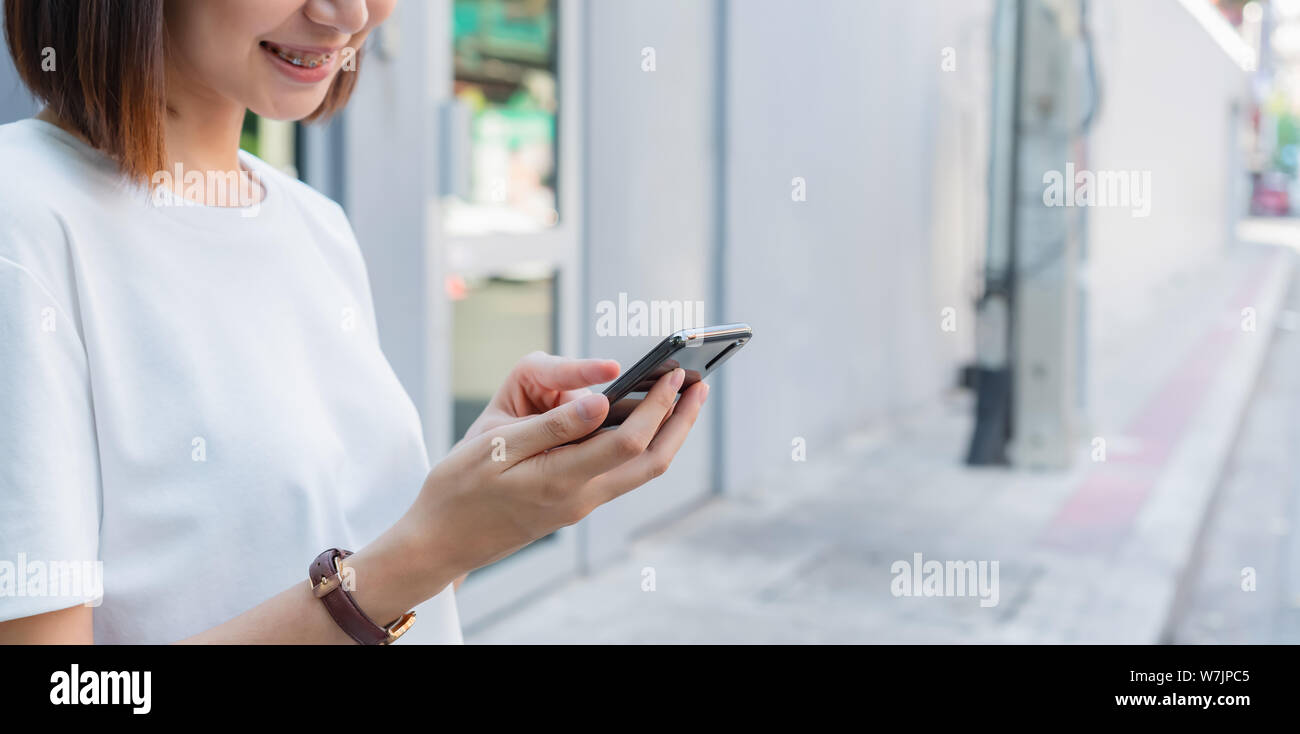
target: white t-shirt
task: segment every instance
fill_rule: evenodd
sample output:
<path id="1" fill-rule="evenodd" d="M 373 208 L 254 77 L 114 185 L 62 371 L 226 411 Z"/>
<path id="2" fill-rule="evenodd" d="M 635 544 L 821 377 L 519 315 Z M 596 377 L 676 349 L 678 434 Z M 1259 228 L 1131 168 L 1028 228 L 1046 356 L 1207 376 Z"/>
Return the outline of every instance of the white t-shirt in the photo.
<path id="1" fill-rule="evenodd" d="M 0 127 L 0 317 L 0 621 L 66 608 L 95 597 L 94 569 L 102 569 L 102 603 L 94 611 L 95 639 L 109 644 L 174 642 L 228 620 L 306 578 L 310 561 L 329 546 L 358 550 L 396 521 L 418 494 L 429 467 L 417 412 L 380 349 L 366 272 L 357 242 L 339 205 L 245 152 L 240 157 L 266 186 L 266 198 L 254 207 L 162 206 L 141 187 L 128 185 L 106 157 L 58 127 L 32 118 Z M 462 642 L 452 588 L 425 603 L 406 641 Z"/>

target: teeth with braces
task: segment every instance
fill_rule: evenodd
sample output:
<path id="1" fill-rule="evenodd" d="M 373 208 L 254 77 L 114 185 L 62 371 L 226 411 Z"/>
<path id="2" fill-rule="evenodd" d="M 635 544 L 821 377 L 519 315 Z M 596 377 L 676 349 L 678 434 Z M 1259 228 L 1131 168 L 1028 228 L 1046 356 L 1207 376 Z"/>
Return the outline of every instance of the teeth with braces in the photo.
<path id="1" fill-rule="evenodd" d="M 263 46 L 274 53 L 280 58 L 296 66 L 304 68 L 315 68 L 329 61 L 333 54 L 328 54 L 323 56 L 310 58 L 305 58 L 293 55 L 275 45 L 263 41 Z"/>

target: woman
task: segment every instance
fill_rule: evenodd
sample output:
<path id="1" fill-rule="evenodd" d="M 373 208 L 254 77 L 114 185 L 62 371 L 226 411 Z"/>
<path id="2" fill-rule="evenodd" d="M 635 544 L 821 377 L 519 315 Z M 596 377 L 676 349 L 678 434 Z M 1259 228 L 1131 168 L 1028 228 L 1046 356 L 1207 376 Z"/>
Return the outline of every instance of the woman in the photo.
<path id="1" fill-rule="evenodd" d="M 460 443 L 430 471 L 416 412 L 379 349 L 368 282 L 356 240 L 340 207 L 237 147 L 245 110 L 281 120 L 322 118 L 340 109 L 356 81 L 357 50 L 396 0 L 85 0 L 71 5 L 44 0 L 5 0 L 5 32 L 20 76 L 45 107 L 37 117 L 0 127 L 0 240 L 0 643 L 173 642 L 386 643 L 401 633 L 418 603 L 423 640 L 460 642 L 453 581 L 538 539 L 663 472 L 688 434 L 708 388 L 694 384 L 673 406 L 682 370 L 664 376 L 620 428 L 567 447 L 599 425 L 609 410 L 605 398 L 586 389 L 618 375 L 616 362 L 534 354 L 520 362 Z M 102 590 L 68 581 L 69 570 L 102 561 Z"/>

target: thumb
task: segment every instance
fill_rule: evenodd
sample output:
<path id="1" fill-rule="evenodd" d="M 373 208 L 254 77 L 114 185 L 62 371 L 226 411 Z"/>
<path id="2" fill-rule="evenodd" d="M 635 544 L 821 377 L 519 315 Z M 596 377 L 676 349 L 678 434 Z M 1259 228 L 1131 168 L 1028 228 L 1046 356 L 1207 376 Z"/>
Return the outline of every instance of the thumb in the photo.
<path id="1" fill-rule="evenodd" d="M 503 427 L 494 434 L 504 438 L 508 467 L 544 451 L 583 437 L 597 429 L 608 413 L 609 405 L 607 398 L 601 393 L 587 395 L 556 407 L 549 411 Z"/>

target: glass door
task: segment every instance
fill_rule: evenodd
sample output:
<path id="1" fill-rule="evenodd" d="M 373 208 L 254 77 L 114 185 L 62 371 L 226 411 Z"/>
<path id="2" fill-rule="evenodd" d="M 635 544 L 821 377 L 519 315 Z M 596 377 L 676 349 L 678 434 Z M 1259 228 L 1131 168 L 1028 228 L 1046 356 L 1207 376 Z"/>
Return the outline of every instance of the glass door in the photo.
<path id="1" fill-rule="evenodd" d="M 435 233 L 442 260 L 441 296 L 450 316 L 442 346 L 450 356 L 450 399 L 446 415 L 436 418 L 449 424 L 451 441 L 458 440 L 517 361 L 533 350 L 578 356 L 583 348 L 579 326 L 581 201 L 579 197 L 580 83 L 576 66 L 579 27 L 576 0 L 452 0 L 434 21 L 450 62 L 437 120 L 440 145 Z M 459 593 L 462 622 L 468 629 L 574 572 L 578 563 L 577 528 L 564 528 L 491 567 L 474 572 Z"/>

